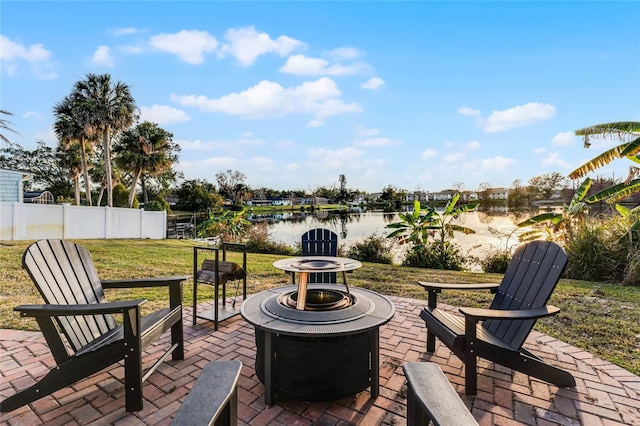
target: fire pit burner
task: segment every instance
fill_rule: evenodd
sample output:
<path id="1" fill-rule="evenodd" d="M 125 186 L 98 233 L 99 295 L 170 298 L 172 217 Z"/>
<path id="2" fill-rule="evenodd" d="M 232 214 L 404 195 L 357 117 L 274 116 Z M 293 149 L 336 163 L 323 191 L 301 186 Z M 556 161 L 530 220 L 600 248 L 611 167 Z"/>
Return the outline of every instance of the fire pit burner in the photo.
<path id="1" fill-rule="evenodd" d="M 335 285 L 311 284 L 307 290 L 307 305 L 304 310 L 296 309 L 297 286 L 285 286 L 264 291 L 251 296 L 241 305 L 241 316 L 255 327 L 256 355 L 255 369 L 258 377 L 265 386 L 265 403 L 273 406 L 276 394 L 304 401 L 321 400 L 333 400 L 354 394 L 370 387 L 373 399 L 379 395 L 379 328 L 393 317 L 395 309 L 390 300 L 378 293 L 360 288 L 352 288 L 349 294 L 335 289 Z M 321 309 L 311 310 L 318 305 Z"/>
<path id="2" fill-rule="evenodd" d="M 340 291 L 324 289 L 309 289 L 307 292 L 306 301 L 304 310 L 311 311 L 330 311 L 344 308 L 352 304 L 352 298 L 348 295 Z M 278 299 L 279 303 L 291 308 L 296 309 L 298 298 L 298 290 L 287 295 L 283 295 Z"/>

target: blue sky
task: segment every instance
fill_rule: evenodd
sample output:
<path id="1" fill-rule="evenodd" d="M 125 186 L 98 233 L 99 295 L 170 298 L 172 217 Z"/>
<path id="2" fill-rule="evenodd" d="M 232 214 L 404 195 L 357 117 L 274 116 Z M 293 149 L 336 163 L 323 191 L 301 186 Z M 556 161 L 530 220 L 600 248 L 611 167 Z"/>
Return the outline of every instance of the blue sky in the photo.
<path id="1" fill-rule="evenodd" d="M 130 86 L 143 120 L 153 121 L 172 133 L 182 148 L 179 167 L 187 179 L 204 179 L 215 183 L 215 173 L 229 169 L 243 171 L 251 188 L 305 189 L 337 185 L 340 173 L 346 175 L 348 187 L 376 193 L 389 184 L 407 190 L 438 191 L 462 182 L 464 189 L 474 190 L 482 183 L 509 188 L 516 178 L 525 182 L 535 175 L 557 171 L 565 175 L 615 142 L 597 140 L 587 151 L 573 131 L 586 126 L 613 121 L 640 120 L 640 2 L 204 2 L 38 2 L 0 2 L 0 107 L 15 114 L 9 120 L 21 136 L 11 135 L 12 140 L 31 150 L 39 139 L 55 146 L 52 109 L 86 73 L 106 73 Z M 597 174 L 624 176 L 630 163 L 619 160 Z"/>

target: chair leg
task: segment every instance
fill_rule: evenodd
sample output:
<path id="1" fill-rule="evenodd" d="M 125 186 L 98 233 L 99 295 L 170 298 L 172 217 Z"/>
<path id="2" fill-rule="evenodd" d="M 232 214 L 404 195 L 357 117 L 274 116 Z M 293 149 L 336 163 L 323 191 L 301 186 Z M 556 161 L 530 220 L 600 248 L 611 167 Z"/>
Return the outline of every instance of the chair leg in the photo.
<path id="1" fill-rule="evenodd" d="M 172 360 L 176 361 L 180 360 L 184 360 L 184 339 L 183 324 L 183 320 L 182 315 L 179 321 L 171 327 L 171 337 L 172 345 L 177 345 L 176 349 L 172 353 Z"/>
<path id="2" fill-rule="evenodd" d="M 435 351 L 435 339 L 436 337 L 434 333 L 427 329 L 426 352 L 430 353 L 434 353 Z"/>
<path id="3" fill-rule="evenodd" d="M 127 412 L 138 411 L 142 410 L 143 406 L 142 379 L 142 364 L 140 347 L 136 348 L 131 348 L 129 353 L 125 360 L 125 406 Z"/>

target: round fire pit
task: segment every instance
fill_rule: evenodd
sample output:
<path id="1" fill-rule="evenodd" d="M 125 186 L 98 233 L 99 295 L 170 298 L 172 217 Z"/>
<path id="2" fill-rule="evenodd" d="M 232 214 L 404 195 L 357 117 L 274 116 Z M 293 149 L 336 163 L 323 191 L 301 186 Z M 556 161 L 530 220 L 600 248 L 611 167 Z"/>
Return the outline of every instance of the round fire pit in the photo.
<path id="1" fill-rule="evenodd" d="M 372 396 L 377 397 L 379 384 L 379 327 L 389 321 L 396 310 L 390 300 L 375 292 L 359 288 L 351 288 L 349 293 L 337 289 L 333 284 L 310 284 L 307 290 L 307 299 L 304 311 L 296 308 L 298 286 L 293 285 L 267 290 L 249 297 L 242 303 L 241 316 L 254 326 L 256 342 L 256 373 L 265 386 L 265 397 L 267 405 L 273 405 L 276 393 L 298 400 L 332 400 L 351 395 L 370 387 Z"/>

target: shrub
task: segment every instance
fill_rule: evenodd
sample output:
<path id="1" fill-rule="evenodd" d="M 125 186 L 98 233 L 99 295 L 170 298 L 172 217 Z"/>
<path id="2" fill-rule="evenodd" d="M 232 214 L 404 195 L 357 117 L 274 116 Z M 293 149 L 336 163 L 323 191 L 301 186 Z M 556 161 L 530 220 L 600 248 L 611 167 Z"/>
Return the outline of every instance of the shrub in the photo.
<path id="1" fill-rule="evenodd" d="M 268 254 L 289 255 L 289 256 L 296 255 L 296 249 L 284 243 L 279 242 L 275 242 L 269 239 L 269 235 L 266 223 L 261 223 L 250 226 L 243 238 L 243 242 L 247 245 L 247 252 Z"/>
<path id="2" fill-rule="evenodd" d="M 382 236 L 379 236 L 374 233 L 368 237 L 362 242 L 358 242 L 350 246 L 347 251 L 346 256 L 361 261 L 388 264 L 393 264 L 393 257 L 392 250 L 394 245 L 393 241 Z"/>
<path id="3" fill-rule="evenodd" d="M 489 273 L 505 273 L 512 256 L 511 251 L 497 248 L 492 248 L 487 254 L 484 258 L 482 258 L 479 262 L 482 267 L 484 272 Z"/>
<path id="4" fill-rule="evenodd" d="M 640 249 L 636 249 L 629 254 L 629 260 L 624 272 L 623 284 L 636 286 L 640 285 Z"/>
<path id="5" fill-rule="evenodd" d="M 619 216 L 606 219 L 593 219 L 586 221 L 569 235 L 566 241 L 565 248 L 569 258 L 565 274 L 569 278 L 593 281 L 622 281 L 629 251 L 629 246 L 620 238 L 624 235 Z"/>
<path id="6" fill-rule="evenodd" d="M 414 249 L 407 251 L 406 256 L 403 262 L 403 266 L 412 266 L 425 268 L 451 270 L 464 270 L 467 264 L 473 261 L 473 259 L 467 258 L 462 254 L 458 245 L 447 241 L 448 242 L 435 242 L 423 247 L 419 250 Z"/>

